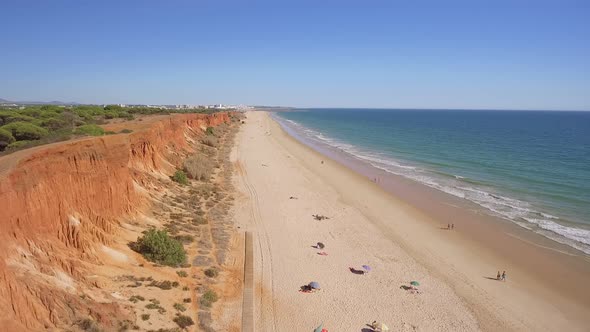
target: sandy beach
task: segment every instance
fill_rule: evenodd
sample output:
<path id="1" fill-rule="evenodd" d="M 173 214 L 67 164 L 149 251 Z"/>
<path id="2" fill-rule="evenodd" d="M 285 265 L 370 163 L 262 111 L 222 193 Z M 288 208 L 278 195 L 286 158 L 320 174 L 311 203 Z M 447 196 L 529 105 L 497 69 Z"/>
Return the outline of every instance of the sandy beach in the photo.
<path id="1" fill-rule="evenodd" d="M 253 234 L 255 303 L 254 308 L 255 331 L 311 331 L 322 323 L 328 331 L 368 331 L 367 324 L 374 320 L 386 322 L 392 331 L 584 331 L 590 326 L 589 269 L 587 259 L 552 250 L 548 255 L 535 244 L 528 244 L 500 228 L 489 231 L 489 223 L 475 222 L 458 231 L 447 231 L 440 228 L 447 223 L 425 210 L 427 202 L 419 208 L 386 191 L 365 177 L 293 139 L 265 112 L 248 112 L 232 154 L 236 169 L 235 183 L 238 192 L 235 206 L 237 226 Z M 311 294 L 299 292 L 300 287 L 312 281 L 320 282 L 321 290 Z M 413 280 L 420 281 L 420 295 L 402 289 Z M 367 264 L 373 268 L 367 275 L 353 274 L 348 267 L 359 269 Z M 507 282 L 493 280 L 497 271 L 505 269 L 508 274 Z M 544 264 L 546 258 L 550 267 L 563 269 L 563 289 L 559 283 L 561 271 L 548 271 Z M 318 241 L 326 244 L 323 250 L 312 248 Z M 314 214 L 328 216 L 327 220 L 314 220 Z M 501 243 L 502 253 L 489 243 Z M 489 241 L 480 241 L 472 234 L 478 234 Z M 507 260 L 506 252 L 515 257 Z"/>

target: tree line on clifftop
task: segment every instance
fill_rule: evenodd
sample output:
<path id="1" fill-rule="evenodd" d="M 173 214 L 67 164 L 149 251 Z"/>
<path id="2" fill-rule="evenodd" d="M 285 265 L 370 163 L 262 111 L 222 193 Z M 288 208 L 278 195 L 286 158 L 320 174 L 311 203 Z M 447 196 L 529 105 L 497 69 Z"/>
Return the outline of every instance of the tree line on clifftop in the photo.
<path id="1" fill-rule="evenodd" d="M 95 105 L 61 106 L 57 105 L 45 105 L 41 106 L 11 107 L 0 108 L 0 152 L 10 152 L 38 145 L 67 140 L 80 136 L 100 136 L 117 133 L 110 131 L 106 131 L 100 126 L 116 119 L 132 120 L 139 115 L 182 113 L 215 113 L 215 109 L 184 109 L 180 110 L 148 107 L 123 107 L 116 105 L 99 106 Z M 130 133 L 129 129 L 124 129 L 119 133 Z"/>

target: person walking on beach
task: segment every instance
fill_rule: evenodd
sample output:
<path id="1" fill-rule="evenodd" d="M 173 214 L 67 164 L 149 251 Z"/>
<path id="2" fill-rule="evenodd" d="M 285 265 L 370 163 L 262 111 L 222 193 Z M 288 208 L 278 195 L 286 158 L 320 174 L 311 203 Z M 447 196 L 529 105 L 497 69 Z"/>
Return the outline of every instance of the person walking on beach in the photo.
<path id="1" fill-rule="evenodd" d="M 502 281 L 506 281 L 506 271 L 503 271 L 502 276 L 501 274 L 501 279 Z"/>
<path id="2" fill-rule="evenodd" d="M 501 275 L 499 271 L 497 273 L 497 278 L 495 279 L 500 280 L 501 280 Z"/>
<path id="3" fill-rule="evenodd" d="M 455 223 L 451 224 L 451 228 L 453 231 L 454 227 L 454 224 Z"/>

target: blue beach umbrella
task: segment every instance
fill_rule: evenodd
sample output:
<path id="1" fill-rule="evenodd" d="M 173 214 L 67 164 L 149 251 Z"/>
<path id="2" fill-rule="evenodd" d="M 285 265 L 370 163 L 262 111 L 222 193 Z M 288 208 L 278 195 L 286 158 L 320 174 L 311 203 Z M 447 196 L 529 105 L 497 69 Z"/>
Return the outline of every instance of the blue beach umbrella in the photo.
<path id="1" fill-rule="evenodd" d="M 371 271 L 371 267 L 367 265 L 362 265 L 362 268 L 368 272 L 369 271 Z"/>
<path id="2" fill-rule="evenodd" d="M 314 289 L 320 289 L 320 286 L 318 282 L 313 281 L 309 283 L 309 286 Z"/>

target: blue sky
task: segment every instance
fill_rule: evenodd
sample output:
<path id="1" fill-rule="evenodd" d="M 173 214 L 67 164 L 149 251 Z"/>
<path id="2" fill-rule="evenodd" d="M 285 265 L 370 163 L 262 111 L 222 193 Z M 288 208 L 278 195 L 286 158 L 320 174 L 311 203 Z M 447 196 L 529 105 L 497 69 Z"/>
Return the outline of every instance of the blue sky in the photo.
<path id="1" fill-rule="evenodd" d="M 93 103 L 120 103 L 189 104 L 234 103 L 312 107 L 474 108 L 503 109 L 590 109 L 590 1 L 268 1 L 35 1 L 2 1 L 0 25 L 0 98 L 15 100 L 57 100 Z"/>

